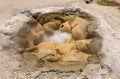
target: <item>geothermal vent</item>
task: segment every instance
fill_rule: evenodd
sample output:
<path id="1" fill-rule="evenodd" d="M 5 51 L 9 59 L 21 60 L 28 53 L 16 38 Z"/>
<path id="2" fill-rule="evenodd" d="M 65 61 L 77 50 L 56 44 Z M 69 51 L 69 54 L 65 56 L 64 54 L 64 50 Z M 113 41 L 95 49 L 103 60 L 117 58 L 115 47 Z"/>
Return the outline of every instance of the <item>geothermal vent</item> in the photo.
<path id="1" fill-rule="evenodd" d="M 35 66 L 39 67 L 39 69 L 44 71 L 51 70 L 69 71 L 73 70 L 73 71 L 82 69 L 89 64 L 96 64 L 100 63 L 98 54 L 97 53 L 101 50 L 102 44 L 102 39 L 99 34 L 95 31 L 97 27 L 97 23 L 94 17 L 89 14 L 82 11 L 78 8 L 76 9 L 64 9 L 57 11 L 44 13 L 40 12 L 32 13 L 32 14 L 29 18 L 22 26 L 16 34 L 15 37 L 17 37 L 16 43 L 20 46 L 19 47 L 17 50 L 23 55 L 23 58 L 20 60 L 25 61 L 26 59 L 26 63 L 23 63 L 23 67 L 25 65 Z"/>

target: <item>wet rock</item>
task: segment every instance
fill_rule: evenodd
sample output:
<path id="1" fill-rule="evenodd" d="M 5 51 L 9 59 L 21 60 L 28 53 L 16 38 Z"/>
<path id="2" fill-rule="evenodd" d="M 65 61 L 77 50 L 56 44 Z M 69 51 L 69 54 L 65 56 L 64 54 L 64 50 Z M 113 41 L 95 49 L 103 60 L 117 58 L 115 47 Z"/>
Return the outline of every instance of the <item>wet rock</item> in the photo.
<path id="1" fill-rule="evenodd" d="M 23 24 L 22 28 L 20 28 L 16 35 L 18 38 L 18 43 L 25 47 L 32 47 L 42 41 L 42 40 L 44 36 L 44 31 L 42 26 L 40 26 L 42 25 L 38 23 L 35 19 L 31 18 L 28 20 L 28 21 Z"/>
<path id="2" fill-rule="evenodd" d="M 57 55 L 57 52 L 55 47 L 55 43 L 53 42 L 44 42 L 40 43 L 38 46 L 37 44 L 36 50 L 37 48 L 37 53 L 31 53 L 35 55 L 36 55 L 39 61 L 46 60 L 54 61 L 58 60 L 58 56 L 60 55 Z"/>
<path id="3" fill-rule="evenodd" d="M 49 35 L 53 35 L 55 31 L 59 29 L 61 22 L 60 20 L 53 20 L 55 19 L 52 20 L 49 22 L 43 25 L 44 31 Z"/>

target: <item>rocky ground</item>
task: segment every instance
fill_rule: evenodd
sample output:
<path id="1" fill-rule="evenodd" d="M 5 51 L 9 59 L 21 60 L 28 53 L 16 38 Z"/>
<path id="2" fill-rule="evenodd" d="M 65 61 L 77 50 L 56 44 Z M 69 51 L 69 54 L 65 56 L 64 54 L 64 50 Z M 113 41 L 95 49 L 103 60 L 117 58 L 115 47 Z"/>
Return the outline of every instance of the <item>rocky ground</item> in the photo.
<path id="1" fill-rule="evenodd" d="M 99 5 L 94 2 L 90 4 L 86 4 L 82 1 L 78 2 L 74 1 L 69 2 L 68 0 L 60 1 L 62 0 L 56 0 L 54 3 L 47 0 L 43 1 L 44 0 L 36 0 L 35 2 L 31 1 L 25 1 L 17 2 L 17 0 L 11 0 L 13 1 L 5 0 L 1 0 L 0 7 L 1 5 L 0 12 L 0 21 L 1 25 L 0 30 L 0 79 L 120 79 L 119 77 L 120 73 L 120 63 L 119 59 L 120 55 L 120 48 L 119 50 L 120 44 L 120 19 L 120 12 L 118 9 L 118 7 L 102 6 Z M 13 27 L 11 26 L 17 26 L 17 24 L 19 24 L 24 21 L 25 16 L 21 15 L 20 15 L 16 18 L 20 18 L 16 21 L 15 22 L 14 20 L 15 24 L 11 24 L 8 19 L 13 16 L 18 15 L 18 13 L 25 10 L 38 8 L 45 7 L 51 7 L 49 6 L 56 7 L 66 6 L 71 7 L 77 7 L 81 8 L 81 10 L 85 11 L 88 13 L 93 15 L 98 21 L 99 26 L 97 30 L 96 30 L 103 38 L 103 46 L 100 52 L 99 51 L 102 67 L 103 67 L 102 69 L 100 64 L 91 64 L 85 67 L 83 72 L 83 70 L 82 70 L 63 72 L 51 70 L 46 72 L 40 72 L 40 71 L 39 67 L 33 67 L 33 63 L 35 63 L 35 58 L 31 56 L 29 56 L 29 58 L 26 57 L 29 55 L 20 55 L 13 47 L 15 46 L 11 40 L 10 39 L 11 36 L 10 35 L 11 31 L 9 29 Z M 5 28 L 4 29 L 4 24 L 7 27 Z M 8 31 L 10 33 L 5 33 Z M 30 63 L 28 62 L 32 62 L 32 64 Z"/>

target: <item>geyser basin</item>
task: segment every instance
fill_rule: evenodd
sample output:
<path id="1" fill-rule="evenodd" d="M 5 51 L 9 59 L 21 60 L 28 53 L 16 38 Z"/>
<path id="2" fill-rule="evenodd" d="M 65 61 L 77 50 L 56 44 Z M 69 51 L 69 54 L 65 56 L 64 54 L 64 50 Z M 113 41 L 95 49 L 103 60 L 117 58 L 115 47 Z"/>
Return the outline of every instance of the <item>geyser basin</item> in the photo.
<path id="1" fill-rule="evenodd" d="M 21 49 L 25 48 L 29 48 L 28 43 L 23 41 L 23 45 L 18 42 L 19 39 L 17 35 L 19 31 L 21 34 L 20 30 L 26 23 L 30 21 L 31 16 L 27 15 L 30 13 L 21 12 L 25 14 L 19 14 L 6 21 L 3 25 L 1 25 L 0 29 L 2 41 L 0 43 L 0 49 L 4 51 L 1 51 L 1 60 L 4 62 L 0 62 L 6 67 L 2 69 L 6 69 L 8 71 L 11 70 L 10 73 L 12 78 L 28 78 L 26 79 L 33 78 L 39 79 L 42 78 L 55 78 L 57 75 L 57 78 L 63 78 L 63 76 L 72 77 L 72 79 L 76 78 L 84 78 L 85 75 L 88 79 L 111 78 L 120 79 L 116 77 L 116 72 L 118 75 L 120 71 L 119 66 L 119 50 L 120 44 L 119 40 L 114 37 L 115 32 L 102 16 L 98 15 L 94 11 L 82 9 L 84 10 L 80 11 L 78 16 L 79 16 L 86 20 L 90 24 L 87 30 L 89 35 L 85 40 L 89 40 L 92 39 L 91 43 L 86 45 L 86 48 L 90 50 L 81 50 L 81 51 L 85 53 L 80 53 L 81 55 L 80 59 L 78 58 L 80 60 L 84 58 L 85 60 L 86 55 L 93 55 L 87 59 L 87 63 L 82 63 L 78 61 L 76 63 L 75 59 L 77 58 L 71 58 L 75 60 L 74 61 L 64 62 L 61 60 L 56 60 L 56 58 L 52 59 L 52 60 L 48 60 L 55 56 L 51 54 L 44 56 L 49 53 L 43 53 L 38 55 L 38 50 L 42 48 L 43 49 L 49 49 L 49 47 L 57 48 L 58 49 L 54 51 L 60 52 L 59 51 L 61 52 L 62 46 L 64 46 L 63 48 L 64 50 L 75 44 L 78 39 L 74 40 L 67 41 L 69 44 L 69 42 L 73 42 L 72 44 L 70 43 L 69 46 L 64 44 L 65 43 L 67 39 L 71 39 L 72 35 L 72 33 L 65 32 L 57 30 L 55 31 L 53 35 L 50 36 L 48 35 L 43 38 L 43 40 L 40 45 L 36 43 L 35 44 L 36 47 L 33 46 L 33 49 L 27 51 L 23 50 L 26 52 L 19 53 Z M 30 14 L 35 14 L 36 12 L 40 12 L 43 14 L 48 13 L 54 13 L 58 12 L 58 13 L 64 10 L 64 13 L 73 13 L 72 8 L 69 12 L 68 9 L 67 9 L 55 7 L 56 8 L 52 7 L 47 8 L 43 8 L 39 10 L 35 10 L 29 11 L 32 13 Z M 75 57 L 75 55 L 72 56 L 68 55 L 64 55 L 65 57 L 66 59 L 64 59 L 64 60 L 69 59 L 67 57 Z M 46 41 L 48 42 L 53 41 L 48 46 L 44 46 Z M 74 48 L 80 45 L 77 43 L 78 45 L 72 48 L 72 50 L 77 48 Z M 42 54 L 42 56 L 43 56 L 41 60 L 37 60 L 40 59 Z M 26 36 L 30 36 L 28 32 Z M 99 59 L 97 62 L 93 60 L 96 60 Z M 53 38 L 58 38 L 58 40 L 57 40 Z M 65 39 L 61 41 L 61 38 Z M 59 47 L 55 47 L 56 44 Z M 45 72 L 40 73 L 42 72 L 41 71 L 47 71 Z M 26 33 L 24 29 L 22 30 Z M 66 72 L 61 72 L 61 71 L 65 71 Z M 58 55 L 58 57 L 62 57 L 60 56 Z M 2 59 L 6 59 L 5 60 L 6 61 L 3 60 Z M 93 16 L 89 15 L 92 14 Z M 62 55 L 62 53 L 59 54 Z M 78 13 L 77 11 L 76 14 Z M 8 58 L 5 57 L 7 56 Z M 5 68 L 10 68 L 8 69 Z M 80 52 L 80 48 L 79 51 Z"/>
<path id="2" fill-rule="evenodd" d="M 51 10 L 48 12 L 40 11 L 40 10 L 36 12 L 32 11 L 30 13 L 28 12 L 27 14 L 31 14 L 33 15 L 29 15 L 27 21 L 25 21 L 18 31 L 16 33 L 14 36 L 16 43 L 21 47 L 15 48 L 18 50 L 22 52 L 25 58 L 26 58 L 26 54 L 29 59 L 29 55 L 33 55 L 33 59 L 35 57 L 37 62 L 31 65 L 37 66 L 38 64 L 41 65 L 40 70 L 45 68 L 45 69 L 49 70 L 49 69 L 66 71 L 83 69 L 86 65 L 91 64 L 96 64 L 100 63 L 98 56 L 98 52 L 99 52 L 102 46 L 102 39 L 100 35 L 95 31 L 98 25 L 94 17 L 91 15 L 87 13 L 82 11 L 78 8 L 74 9 L 70 8 L 71 9 L 61 9 L 53 11 Z"/>

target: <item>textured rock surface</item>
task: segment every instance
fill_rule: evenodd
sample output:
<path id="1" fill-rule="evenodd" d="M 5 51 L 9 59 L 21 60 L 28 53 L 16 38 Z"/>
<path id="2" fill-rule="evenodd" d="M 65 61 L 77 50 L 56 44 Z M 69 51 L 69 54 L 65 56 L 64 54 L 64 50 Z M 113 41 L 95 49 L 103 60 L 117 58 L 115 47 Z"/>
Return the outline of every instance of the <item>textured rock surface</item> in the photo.
<path id="1" fill-rule="evenodd" d="M 0 64 L 1 62 L 0 69 L 1 70 L 0 77 L 2 79 L 9 79 L 7 78 L 13 79 L 17 78 L 18 79 L 22 79 L 20 78 L 27 79 L 41 79 L 46 78 L 51 79 L 55 78 L 66 79 L 70 78 L 71 79 L 78 79 L 87 78 L 85 77 L 92 79 L 107 79 L 105 78 L 112 79 L 119 79 L 117 75 L 118 74 L 119 76 L 120 72 L 120 63 L 119 59 L 120 55 L 119 56 L 120 51 L 119 46 L 120 48 L 120 27 L 119 29 L 120 24 L 119 20 L 120 14 L 118 10 L 114 7 L 107 7 L 99 6 L 95 4 L 86 5 L 84 4 L 79 4 L 82 6 L 78 6 L 76 7 L 80 7 L 89 13 L 97 17 L 98 21 L 100 25 L 98 29 L 97 30 L 99 33 L 103 38 L 103 46 L 100 52 L 99 53 L 101 61 L 101 63 L 104 69 L 101 69 L 101 68 L 100 64 L 92 64 L 86 67 L 82 73 L 82 70 L 74 72 L 73 71 L 69 72 L 60 72 L 49 70 L 51 71 L 45 72 L 40 72 L 38 67 L 34 67 L 28 62 L 35 62 L 36 60 L 35 58 L 30 56 L 26 55 L 23 55 L 21 61 L 21 55 L 17 54 L 14 48 L 12 48 L 15 44 L 12 43 L 9 38 L 9 35 L 15 31 L 17 31 L 11 28 L 11 30 L 9 27 L 3 28 L 5 26 L 1 26 L 0 29 L 2 33 L 0 35 L 3 38 L 0 38 L 1 42 L 0 43 L 0 50 L 1 48 L 0 55 Z M 13 27 L 15 22 L 15 25 L 22 22 L 24 19 L 21 18 L 21 16 L 26 17 L 22 15 L 21 14 L 18 20 L 20 21 L 11 21 L 13 22 L 13 26 L 7 22 L 5 23 L 12 26 L 10 27 Z M 25 56 L 28 56 L 28 59 L 26 60 L 25 60 L 27 57 Z M 52 10 L 52 7 L 51 9 L 48 10 Z M 29 58 L 31 57 L 31 59 L 29 59 Z M 104 7 L 104 12 L 103 10 Z M 19 64 L 22 63 L 24 64 Z M 47 9 L 46 11 L 48 11 Z M 4 35 L 3 33 L 4 31 Z M 97 7 L 94 7 L 95 6 Z"/>
<path id="2" fill-rule="evenodd" d="M 95 42 L 94 38 L 95 38 L 98 36 L 90 33 L 91 32 L 97 33 L 93 30 L 93 31 L 89 29 L 92 26 L 96 28 L 95 23 L 90 23 L 95 21 L 95 19 L 91 20 L 91 22 L 90 22 L 86 20 L 88 19 L 84 20 L 80 17 L 76 17 L 80 15 L 84 12 L 81 12 L 80 9 L 74 9 L 70 8 L 72 9 L 65 9 L 58 12 L 61 12 L 61 14 L 56 12 L 55 13 L 51 11 L 53 13 L 46 13 L 42 14 L 37 12 L 38 13 L 33 14 L 34 20 L 31 17 L 31 20 L 27 22 L 26 23 L 26 24 L 21 27 L 25 28 L 21 30 L 18 33 L 23 35 L 21 36 L 25 36 L 29 39 L 27 40 L 28 42 L 28 49 L 30 49 L 30 50 L 27 50 L 29 53 L 32 52 L 32 54 L 36 55 L 36 56 L 40 62 L 39 63 L 43 62 L 43 67 L 47 66 L 46 62 L 45 61 L 51 65 L 51 69 L 55 70 L 57 70 L 53 68 L 56 68 L 60 70 L 61 70 L 65 65 L 67 70 L 67 66 L 71 66 L 71 69 L 69 67 L 68 70 L 77 70 L 79 67 L 79 69 L 83 69 L 83 67 L 84 67 L 93 60 L 92 63 L 99 61 L 97 57 L 97 52 L 100 50 L 96 51 L 95 52 L 92 48 L 93 51 L 91 55 L 91 48 L 91 47 L 96 46 L 96 48 L 93 48 L 96 50 L 100 48 L 102 48 L 97 45 L 97 38 Z M 63 42 L 63 44 L 57 44 L 56 41 L 50 42 L 44 41 L 41 40 L 38 45 L 33 43 L 31 41 L 32 40 L 34 41 L 35 38 L 40 35 L 38 35 L 34 34 L 39 31 L 40 32 L 41 32 L 47 29 L 44 27 L 49 27 L 49 29 L 50 30 L 52 30 L 55 34 L 54 30 L 60 32 L 60 30 L 54 29 L 50 29 L 52 27 L 58 27 L 63 23 L 61 20 L 66 15 L 72 16 L 76 15 L 77 13 L 77 16 L 70 20 L 73 20 L 74 21 L 70 23 L 69 27 L 73 28 L 74 32 L 78 29 L 80 30 L 76 32 L 78 33 L 76 34 L 75 32 L 74 35 L 75 35 L 79 38 L 80 38 L 77 42 L 72 34 L 74 33 L 73 32 L 71 33 L 73 41 L 75 42 L 70 41 L 66 43 L 67 42 Z M 42 24 L 44 29 L 42 30 L 35 31 L 35 33 L 34 33 L 35 24 L 39 22 L 40 23 Z M 55 21 L 56 19 L 59 25 L 53 25 L 53 23 L 57 23 Z M 26 37 L 22 38 L 20 36 L 17 40 L 22 39 L 22 41 Z M 49 35 L 46 31 L 44 35 L 48 36 L 49 39 Z M 74 67 L 75 64 L 78 68 L 74 69 L 72 67 Z M 58 40 L 62 39 L 60 40 L 65 39 L 62 37 Z M 56 18 L 62 18 L 59 21 L 59 19 L 58 20 Z M 87 37 L 90 37 L 92 39 L 87 39 Z M 46 26 L 46 24 L 48 24 L 49 22 L 50 21 L 50 24 Z M 35 49 L 35 51 L 30 48 L 33 47 L 32 49 L 36 48 Z M 93 52 L 96 56 L 96 57 L 93 56 Z M 28 32 L 26 36 L 26 30 Z M 29 46 L 31 43 L 32 43 L 32 46 Z M 71 15 L 70 15 L 70 13 L 73 14 L 75 15 Z M 28 26 L 28 22 L 29 24 L 31 26 Z M 29 36 L 28 33 L 30 33 L 31 34 Z M 53 35 L 54 37 L 54 34 L 52 34 L 50 37 Z M 89 36 L 93 35 L 93 37 L 91 37 Z M 94 58 L 91 59 L 90 56 Z M 88 23 L 91 25 L 91 26 L 89 26 Z M 89 45 L 89 48 L 86 46 Z M 29 32 L 29 29 L 30 30 L 32 31 Z M 60 67 L 59 65 L 61 65 L 61 69 Z M 88 15 L 87 13 L 86 18 Z M 47 9 L 43 9 L 45 10 L 47 10 Z M 66 11 L 66 13 L 63 12 Z M 59 23 L 61 21 L 62 23 Z M 40 28 L 42 27 L 40 26 L 39 26 Z M 85 37 L 83 36 L 84 34 L 85 36 Z M 33 37 L 33 39 L 30 38 Z M 87 29 L 88 26 L 89 28 Z M 58 39 L 53 39 L 56 40 Z M 70 40 L 72 39 L 67 39 Z M 54 63 L 53 65 L 51 64 Z M 47 8 L 49 9 L 51 8 Z M 41 10 L 38 11 L 41 11 L 42 9 Z M 42 12 L 44 12 L 43 10 Z M 53 22 L 53 18 L 54 20 Z M 47 21 L 48 23 L 46 23 Z M 74 29 L 75 27 L 75 31 Z M 88 61 L 89 58 L 89 62 Z M 75 14 L 74 13 L 75 11 Z M 91 17 L 92 19 L 92 16 Z M 38 19 L 38 22 L 37 21 Z M 51 22 L 52 21 L 52 24 Z M 27 26 L 27 29 L 26 28 Z M 25 29 L 25 32 L 24 31 Z M 30 42 L 29 41 L 30 39 Z M 24 45 L 23 46 L 24 48 Z M 53 62 L 50 62 L 51 61 Z M 54 65 L 55 64 L 57 65 Z M 42 67 L 41 68 L 42 70 Z M 48 69 L 49 71 L 49 68 Z"/>

